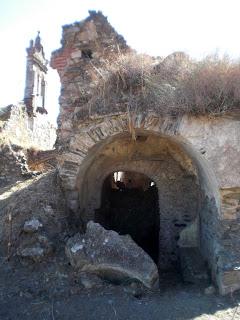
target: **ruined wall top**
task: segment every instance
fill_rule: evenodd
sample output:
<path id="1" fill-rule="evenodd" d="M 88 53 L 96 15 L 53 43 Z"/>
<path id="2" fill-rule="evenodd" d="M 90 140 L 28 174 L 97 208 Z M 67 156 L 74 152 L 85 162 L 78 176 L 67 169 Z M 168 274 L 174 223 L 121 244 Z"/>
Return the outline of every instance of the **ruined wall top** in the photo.
<path id="1" fill-rule="evenodd" d="M 93 95 L 92 89 L 98 81 L 96 75 L 100 77 L 101 71 L 98 71 L 117 54 L 129 52 L 130 50 L 122 36 L 120 36 L 108 22 L 107 18 L 100 12 L 90 11 L 89 16 L 85 20 L 68 25 L 63 26 L 62 41 L 62 47 L 52 53 L 50 65 L 58 71 L 61 81 L 60 112 L 58 119 L 58 139 L 63 141 L 65 133 L 70 133 L 72 129 L 74 121 L 78 119 L 83 114 L 88 114 L 88 107 L 85 106 Z"/>
<path id="2" fill-rule="evenodd" d="M 86 62 L 87 59 L 93 59 L 95 62 L 102 57 L 107 57 L 115 52 L 124 51 L 129 48 L 128 47 L 123 37 L 117 33 L 114 29 L 108 22 L 107 18 L 99 11 L 89 11 L 89 17 L 82 21 L 63 26 L 62 38 L 61 42 L 62 48 L 53 52 L 50 66 L 57 70 L 61 78 L 63 77 L 65 67 L 71 64 L 82 61 Z"/>
<path id="3" fill-rule="evenodd" d="M 179 127 L 183 117 L 193 119 L 202 123 L 200 117 L 204 116 L 204 121 L 235 112 L 233 118 L 237 119 L 235 113 L 239 113 L 240 92 L 236 84 L 240 81 L 239 65 L 220 59 L 208 58 L 202 62 L 195 61 L 183 52 L 175 52 L 164 58 L 154 58 L 147 55 L 138 54 L 127 45 L 125 40 L 114 29 L 108 22 L 106 17 L 100 12 L 91 11 L 86 19 L 63 27 L 62 42 L 62 47 L 52 53 L 51 66 L 58 71 L 61 82 L 60 111 L 58 119 L 58 132 L 57 145 L 62 150 L 68 150 L 70 143 L 77 134 L 88 126 L 96 127 L 98 122 L 108 118 L 115 117 L 119 120 L 120 114 L 124 115 L 127 124 L 124 128 L 144 127 L 143 122 L 150 117 L 156 119 L 156 123 L 172 123 L 171 127 Z M 162 132 L 163 128 L 159 127 L 158 130 Z M 234 75 L 236 81 L 232 81 Z M 179 130 L 175 129 L 174 134 Z"/>

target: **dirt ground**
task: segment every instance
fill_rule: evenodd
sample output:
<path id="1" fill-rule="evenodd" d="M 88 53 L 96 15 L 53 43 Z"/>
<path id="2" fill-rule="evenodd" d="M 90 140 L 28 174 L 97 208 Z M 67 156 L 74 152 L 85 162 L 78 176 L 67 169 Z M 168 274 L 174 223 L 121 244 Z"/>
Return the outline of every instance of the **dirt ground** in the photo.
<path id="1" fill-rule="evenodd" d="M 203 320 L 211 319 L 228 320 L 240 320 L 240 292 L 224 297 L 215 294 L 207 296 L 204 291 L 208 284 L 195 285 L 185 284 L 180 281 L 179 277 L 160 278 L 160 290 L 153 292 L 140 288 L 131 287 L 130 284 L 120 285 L 113 285 L 102 281 L 87 289 L 80 280 L 79 274 L 75 273 L 69 264 L 64 253 L 63 243 L 53 257 L 41 264 L 23 264 L 13 256 L 9 262 L 2 258 L 5 254 L 0 251 L 0 320 L 105 320 L 188 320 L 192 319 Z M 62 205 L 58 199 L 52 199 L 53 195 L 58 194 L 54 186 L 54 174 L 25 181 L 8 188 L 0 197 L 2 208 L 10 203 L 17 203 L 22 212 L 26 213 L 29 207 L 34 212 L 38 212 L 42 206 L 40 202 L 42 198 L 49 203 L 60 203 L 56 210 L 59 214 Z M 33 203 L 37 192 L 42 195 L 38 203 Z M 51 186 L 52 193 L 48 192 L 47 185 Z M 20 226 L 28 217 L 24 215 L 24 220 L 19 222 Z M 28 198 L 33 199 L 29 206 Z M 5 226 L 2 219 L 2 229 Z"/>
<path id="2" fill-rule="evenodd" d="M 205 320 L 210 319 L 233 320 L 240 319 L 240 309 L 238 305 L 240 301 L 240 293 L 235 293 L 230 296 L 222 297 L 216 294 L 207 295 L 203 292 L 206 285 L 195 285 L 183 284 L 179 279 L 161 280 L 161 290 L 154 292 L 133 289 L 130 285 L 113 285 L 105 283 L 87 290 L 79 281 L 79 276 L 72 269 L 63 257 L 62 260 L 52 260 L 39 266 L 33 265 L 23 265 L 16 261 L 6 261 L 1 258 L 0 287 L 0 320 L 20 320 L 24 319 L 45 320 L 94 320 L 99 319 L 109 320 L 140 320 L 144 319 L 161 320 L 187 320 L 192 319 Z"/>

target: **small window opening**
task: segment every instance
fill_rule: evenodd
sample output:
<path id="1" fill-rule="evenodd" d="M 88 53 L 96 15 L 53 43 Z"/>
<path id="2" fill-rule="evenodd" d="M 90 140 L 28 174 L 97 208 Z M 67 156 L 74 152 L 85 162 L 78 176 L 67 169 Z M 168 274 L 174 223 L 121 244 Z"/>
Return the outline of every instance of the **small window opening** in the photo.
<path id="1" fill-rule="evenodd" d="M 82 57 L 85 58 L 92 59 L 92 51 L 89 49 L 84 49 L 86 50 L 82 50 Z"/>

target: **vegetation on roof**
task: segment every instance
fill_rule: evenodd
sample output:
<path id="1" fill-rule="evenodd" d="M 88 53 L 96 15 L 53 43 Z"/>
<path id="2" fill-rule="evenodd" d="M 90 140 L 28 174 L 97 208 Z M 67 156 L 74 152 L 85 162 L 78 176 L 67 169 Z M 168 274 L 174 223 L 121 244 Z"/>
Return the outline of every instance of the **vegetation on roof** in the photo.
<path id="1" fill-rule="evenodd" d="M 220 58 L 218 55 L 209 56 L 200 61 L 193 61 L 183 53 L 179 52 L 171 55 L 164 59 L 160 62 L 146 55 L 139 55 L 135 53 L 119 54 L 112 59 L 104 61 L 100 68 L 92 65 L 93 70 L 95 74 L 95 85 L 86 106 L 89 114 L 114 112 L 129 111 L 138 111 L 151 110 L 161 115 L 170 115 L 174 116 L 184 114 L 202 115 L 209 114 L 214 116 L 222 114 L 227 112 L 240 110 L 240 63 L 237 61 L 233 61 L 227 57 Z"/>

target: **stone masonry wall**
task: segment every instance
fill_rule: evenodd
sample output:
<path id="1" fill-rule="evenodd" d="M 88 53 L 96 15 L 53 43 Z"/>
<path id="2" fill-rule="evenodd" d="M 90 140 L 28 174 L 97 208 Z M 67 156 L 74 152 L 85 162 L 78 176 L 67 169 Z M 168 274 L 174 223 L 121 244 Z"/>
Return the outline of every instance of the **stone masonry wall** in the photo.
<path id="1" fill-rule="evenodd" d="M 55 128 L 49 123 L 45 115 L 38 115 L 35 117 L 29 117 L 24 104 L 15 106 L 11 105 L 5 108 L 0 110 L 0 187 L 5 187 L 29 178 L 36 174 L 29 169 L 28 162 L 28 157 L 29 153 L 28 150 L 47 150 L 52 149 L 55 142 L 56 136 Z"/>
<path id="2" fill-rule="evenodd" d="M 81 22 L 77 22 L 71 25 L 63 26 L 62 48 L 53 53 L 51 61 L 51 66 L 58 71 L 61 80 L 60 113 L 58 119 L 58 144 L 63 148 L 70 138 L 75 122 L 84 115 L 86 116 L 89 112 L 84 108 L 92 93 L 91 90 L 92 83 L 96 80 L 94 75 L 98 67 L 105 63 L 106 59 L 111 59 L 111 56 L 120 52 L 125 52 L 129 49 L 125 41 L 113 28 L 108 22 L 106 17 L 100 12 L 97 13 L 92 11 L 87 19 Z"/>
<path id="3" fill-rule="evenodd" d="M 94 75 L 97 67 L 105 63 L 106 59 L 111 60 L 111 54 L 130 50 L 122 37 L 120 37 L 108 23 L 106 18 L 100 13 L 91 12 L 89 17 L 84 21 L 63 27 L 62 48 L 53 53 L 51 64 L 59 73 L 62 86 L 60 101 L 60 111 L 57 144 L 60 155 L 58 161 L 59 176 L 66 195 L 68 206 L 75 214 L 84 204 L 80 202 L 84 190 L 79 188 L 88 167 L 85 163 L 97 161 L 97 151 L 108 139 L 112 139 L 120 134 L 130 134 L 134 140 L 139 133 L 154 134 L 174 140 L 195 164 L 200 187 L 202 191 L 201 201 L 202 205 L 200 209 L 205 216 L 200 220 L 200 226 L 205 254 L 209 261 L 215 278 L 222 293 L 227 293 L 240 287 L 240 275 L 238 251 L 240 252 L 238 224 L 239 203 L 238 192 L 233 191 L 240 189 L 240 119 L 239 114 L 227 114 L 220 117 L 207 116 L 160 116 L 156 114 L 146 106 L 146 110 L 139 112 L 113 112 L 115 106 L 106 114 L 102 115 L 97 112 L 90 115 L 85 107 L 92 93 L 91 87 L 95 85 Z M 174 56 L 170 63 L 174 63 Z"/>
<path id="4" fill-rule="evenodd" d="M 53 148 L 56 138 L 56 130 L 52 124 L 48 120 L 46 115 L 37 114 L 37 117 L 29 117 L 23 104 L 20 104 L 15 106 L 13 105 L 6 107 L 9 109 L 8 116 L 2 120 L 0 115 L 0 144 L 14 144 L 22 147 L 23 148 L 34 148 L 38 150 L 48 150 Z"/>

